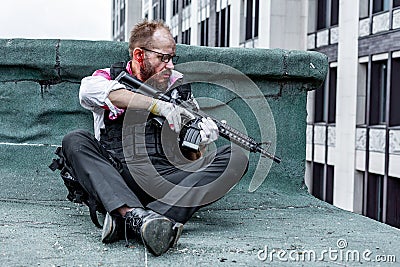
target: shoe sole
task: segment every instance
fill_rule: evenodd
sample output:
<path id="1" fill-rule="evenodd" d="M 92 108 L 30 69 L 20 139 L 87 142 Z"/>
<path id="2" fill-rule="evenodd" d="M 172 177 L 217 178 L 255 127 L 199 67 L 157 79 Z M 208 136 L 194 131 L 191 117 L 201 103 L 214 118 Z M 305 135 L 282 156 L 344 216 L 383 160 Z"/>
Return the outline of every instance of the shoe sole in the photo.
<path id="1" fill-rule="evenodd" d="M 182 233 L 183 229 L 183 224 L 181 223 L 175 223 L 174 227 L 173 225 L 173 231 L 174 229 L 175 233 L 174 239 L 170 247 L 173 248 L 177 246 L 177 243 Z"/>
<path id="2" fill-rule="evenodd" d="M 174 223 L 166 218 L 155 218 L 143 224 L 141 231 L 142 240 L 144 244 L 154 256 L 159 256 L 166 252 L 171 246 L 174 241 L 175 236 Z"/>
<path id="3" fill-rule="evenodd" d="M 118 236 L 116 229 L 116 223 L 114 219 L 107 213 L 105 218 L 104 221 L 103 226 L 102 235 L 101 239 L 103 243 L 111 243 L 116 241 L 119 239 Z"/>

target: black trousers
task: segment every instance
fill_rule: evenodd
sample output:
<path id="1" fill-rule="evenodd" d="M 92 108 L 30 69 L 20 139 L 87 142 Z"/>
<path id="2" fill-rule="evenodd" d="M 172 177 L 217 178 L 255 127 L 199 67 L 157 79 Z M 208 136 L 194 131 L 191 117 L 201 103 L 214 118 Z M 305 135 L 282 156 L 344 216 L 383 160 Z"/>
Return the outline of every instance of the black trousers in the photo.
<path id="1" fill-rule="evenodd" d="M 237 183 L 247 170 L 248 159 L 241 149 L 237 147 L 225 146 L 218 148 L 215 153 L 210 153 L 200 159 L 190 163 L 186 166 L 175 166 L 169 163 L 168 159 L 164 158 L 150 159 L 152 160 L 134 159 L 128 163 L 119 163 L 120 168 L 114 164 L 116 159 L 111 155 L 91 133 L 81 130 L 76 130 L 66 135 L 62 142 L 63 153 L 68 164 L 72 169 L 73 175 L 90 194 L 100 201 L 108 212 L 113 213 L 120 207 L 125 206 L 136 208 L 150 209 L 178 222 L 186 223 L 197 210 L 219 199 Z M 154 179 L 155 169 L 157 173 L 158 179 Z"/>

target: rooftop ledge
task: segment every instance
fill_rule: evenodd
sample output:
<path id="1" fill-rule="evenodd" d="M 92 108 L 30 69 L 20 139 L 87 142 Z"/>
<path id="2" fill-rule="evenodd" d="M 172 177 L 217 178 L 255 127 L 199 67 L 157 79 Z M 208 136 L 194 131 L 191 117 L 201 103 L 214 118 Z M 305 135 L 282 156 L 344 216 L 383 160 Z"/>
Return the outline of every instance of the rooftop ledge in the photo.
<path id="1" fill-rule="evenodd" d="M 203 69 L 184 64 L 191 62 L 214 62 L 220 64 L 220 69 L 211 64 L 211 73 L 206 71 L 207 77 L 213 82 L 223 79 L 241 88 L 245 101 L 222 91 L 203 86 L 196 87 L 195 94 L 219 99 L 240 117 L 249 135 L 259 139 L 265 130 L 274 142 L 275 152 L 283 159 L 279 165 L 252 154 L 248 173 L 235 188 L 219 201 L 201 210 L 186 224 L 178 246 L 157 259 L 146 252 L 141 244 L 133 243 L 131 247 L 125 247 L 123 241 L 108 245 L 102 244 L 100 240 L 101 232 L 91 223 L 87 209 L 66 201 L 66 190 L 59 176 L 48 169 L 55 148 L 67 132 L 77 128 L 93 129 L 91 113 L 78 106 L 78 91 L 81 78 L 91 74 L 95 69 L 107 67 L 118 61 L 128 60 L 127 43 L 59 40 L 2 39 L 0 43 L 0 111 L 1 115 L 0 140 L 0 254 L 4 266 L 138 266 L 264 266 L 268 264 L 272 266 L 350 266 L 390 266 L 389 262 L 400 261 L 400 230 L 356 214 L 343 210 L 318 200 L 308 194 L 304 183 L 306 116 L 307 91 L 318 88 L 324 81 L 328 66 L 326 56 L 315 52 L 291 51 L 276 49 L 214 48 L 178 45 L 177 50 L 182 64 L 175 67 L 191 75 Z M 225 76 L 232 69 L 247 76 L 259 87 L 262 95 L 250 95 L 233 76 Z M 267 100 L 272 117 L 264 118 L 266 123 L 260 123 L 254 115 L 263 99 Z M 217 105 L 206 103 L 208 112 L 224 117 L 230 115 Z M 255 176 L 265 179 L 255 192 L 249 192 L 249 185 Z M 269 171 L 261 174 L 256 172 L 267 165 Z"/>
<path id="2" fill-rule="evenodd" d="M 123 42 L 103 41 L 59 40 L 19 39 L 0 39 L 0 67 L 1 81 L 21 80 L 56 81 L 79 81 L 82 76 L 90 75 L 94 70 L 105 67 L 122 60 L 129 60 L 127 49 L 127 43 Z M 327 67 L 327 56 L 316 52 L 292 51 L 277 49 L 222 48 L 217 48 L 183 45 L 177 44 L 177 53 L 180 57 L 180 63 L 194 61 L 207 61 L 224 63 L 251 77 L 263 77 L 269 79 L 285 81 L 290 80 L 307 81 L 310 85 L 309 90 L 316 89 L 325 78 Z"/>

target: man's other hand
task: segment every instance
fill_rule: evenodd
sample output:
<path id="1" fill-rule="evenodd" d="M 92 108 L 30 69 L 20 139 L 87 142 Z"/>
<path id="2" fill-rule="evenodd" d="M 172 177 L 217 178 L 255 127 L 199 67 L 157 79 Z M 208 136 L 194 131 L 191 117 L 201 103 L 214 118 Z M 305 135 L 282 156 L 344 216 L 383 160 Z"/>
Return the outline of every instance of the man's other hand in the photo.
<path id="1" fill-rule="evenodd" d="M 201 139 L 200 145 L 207 145 L 217 140 L 219 136 L 219 132 L 218 127 L 212 119 L 208 117 L 209 118 L 202 118 L 202 121 L 198 124 L 201 129 L 200 131 Z"/>

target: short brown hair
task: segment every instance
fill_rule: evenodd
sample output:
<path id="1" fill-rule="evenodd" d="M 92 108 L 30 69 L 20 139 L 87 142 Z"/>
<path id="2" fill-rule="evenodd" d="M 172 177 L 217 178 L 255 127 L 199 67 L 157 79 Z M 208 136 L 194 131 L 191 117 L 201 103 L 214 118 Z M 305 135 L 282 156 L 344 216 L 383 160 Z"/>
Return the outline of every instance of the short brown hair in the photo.
<path id="1" fill-rule="evenodd" d="M 132 58 L 132 51 L 137 47 L 145 47 L 150 49 L 154 48 L 153 42 L 153 36 L 155 31 L 159 29 L 164 29 L 170 32 L 170 28 L 161 20 L 154 20 L 152 21 L 144 20 L 141 22 L 137 23 L 131 31 L 129 42 L 129 53 Z"/>

